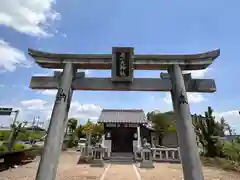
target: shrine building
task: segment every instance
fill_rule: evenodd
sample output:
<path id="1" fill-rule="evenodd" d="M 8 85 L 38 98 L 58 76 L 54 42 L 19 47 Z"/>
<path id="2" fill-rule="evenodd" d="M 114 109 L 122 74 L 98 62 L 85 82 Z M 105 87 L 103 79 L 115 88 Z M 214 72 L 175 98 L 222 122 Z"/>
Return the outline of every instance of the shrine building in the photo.
<path id="1" fill-rule="evenodd" d="M 103 109 L 99 118 L 98 123 L 103 123 L 104 127 L 103 146 L 108 149 L 108 156 L 111 156 L 112 153 L 130 153 L 134 152 L 136 147 L 141 147 L 144 137 L 151 145 L 153 147 L 163 146 L 168 147 L 178 147 L 177 134 L 173 133 L 166 134 L 163 139 L 161 145 L 160 142 L 159 135 L 154 129 L 149 121 L 148 121 L 144 112 L 142 109 Z"/>

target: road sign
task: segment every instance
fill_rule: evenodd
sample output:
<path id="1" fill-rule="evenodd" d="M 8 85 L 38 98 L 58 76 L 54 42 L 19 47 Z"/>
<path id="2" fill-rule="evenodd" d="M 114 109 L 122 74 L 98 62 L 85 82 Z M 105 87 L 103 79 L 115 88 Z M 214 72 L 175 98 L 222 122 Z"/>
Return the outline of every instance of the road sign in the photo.
<path id="1" fill-rule="evenodd" d="M 133 48 L 123 47 L 117 47 L 113 48 L 113 55 L 112 74 L 112 81 L 125 82 L 132 82 L 133 78 Z"/>
<path id="2" fill-rule="evenodd" d="M 11 115 L 12 111 L 12 108 L 0 108 L 0 115 L 9 115 L 7 116 Z"/>

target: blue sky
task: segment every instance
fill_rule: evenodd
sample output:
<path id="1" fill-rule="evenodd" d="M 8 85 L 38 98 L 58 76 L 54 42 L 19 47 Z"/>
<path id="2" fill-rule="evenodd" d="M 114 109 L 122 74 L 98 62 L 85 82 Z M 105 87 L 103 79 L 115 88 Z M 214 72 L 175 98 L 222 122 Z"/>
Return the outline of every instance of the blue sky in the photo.
<path id="1" fill-rule="evenodd" d="M 88 0 L 74 0 L 62 1 L 44 0 L 40 1 L 34 0 L 2 0 L 0 10 L 0 90 L 1 96 L 0 105 L 20 109 L 19 120 L 32 120 L 34 116 L 40 116 L 41 121 L 46 122 L 49 118 L 55 93 L 51 91 L 36 91 L 28 88 L 31 76 L 38 74 L 51 74 L 53 70 L 43 69 L 34 64 L 33 59 L 27 55 L 27 48 L 34 48 L 46 51 L 60 53 L 111 53 L 112 46 L 134 46 L 135 54 L 164 53 L 196 53 L 221 48 L 221 55 L 207 70 L 194 72 L 193 77 L 204 78 L 215 78 L 217 86 L 217 92 L 212 94 L 188 94 L 192 113 L 203 113 L 209 104 L 215 110 L 217 118 L 224 116 L 229 123 L 240 133 L 240 117 L 238 113 L 240 98 L 238 94 L 239 90 L 238 76 L 240 77 L 238 54 L 240 50 L 240 26 L 238 22 L 240 15 L 239 7 L 240 2 L 236 0 L 230 2 L 213 0 L 192 1 L 186 0 L 179 1 L 175 0 L 168 1 L 158 0 L 138 1 L 134 0 L 130 1 L 123 0 L 119 1 L 107 0 L 100 1 Z M 74 93 L 73 101 L 70 116 L 77 116 L 83 123 L 87 118 L 96 119 L 102 108 L 140 108 L 146 111 L 156 110 L 163 111 L 171 110 L 172 108 L 168 93 L 134 92 L 101 92 L 79 91 Z M 136 71 L 135 77 L 159 77 L 160 71 Z M 110 71 L 97 71 L 87 70 L 86 74 L 93 77 L 104 76 L 110 76 Z M 0 117 L 0 124 L 7 124 L 11 121 L 12 117 Z"/>

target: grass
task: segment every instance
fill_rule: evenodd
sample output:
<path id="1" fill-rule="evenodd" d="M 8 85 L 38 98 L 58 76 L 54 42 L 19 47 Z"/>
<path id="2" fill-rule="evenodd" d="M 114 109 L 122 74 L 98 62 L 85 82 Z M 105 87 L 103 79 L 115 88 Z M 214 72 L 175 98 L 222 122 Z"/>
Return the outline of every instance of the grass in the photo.
<path id="1" fill-rule="evenodd" d="M 46 132 L 37 130 L 35 131 L 23 129 L 23 131 L 19 132 L 19 134 L 16 140 L 20 140 L 25 141 L 31 139 L 38 139 L 42 137 L 45 133 Z M 8 140 L 8 136 L 9 137 L 11 131 L 9 130 L 0 130 L 0 141 L 4 141 Z"/>
<path id="2" fill-rule="evenodd" d="M 214 167 L 224 170 L 228 171 L 232 171 L 239 172 L 240 174 L 240 163 L 239 163 L 235 161 L 229 160 L 225 158 L 221 158 L 217 157 L 213 158 L 201 156 L 201 159 L 204 166 Z"/>

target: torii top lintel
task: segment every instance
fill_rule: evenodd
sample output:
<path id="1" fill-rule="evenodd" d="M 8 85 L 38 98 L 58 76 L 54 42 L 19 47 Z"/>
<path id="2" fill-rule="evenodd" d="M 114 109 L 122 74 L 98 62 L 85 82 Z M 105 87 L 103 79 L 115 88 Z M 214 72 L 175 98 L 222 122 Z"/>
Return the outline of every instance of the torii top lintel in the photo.
<path id="1" fill-rule="evenodd" d="M 176 54 L 144 55 L 133 55 L 134 62 L 134 66 L 133 64 L 134 69 L 141 70 L 167 70 L 171 64 L 179 64 L 183 70 L 195 70 L 204 69 L 208 67 L 220 54 L 220 49 L 215 50 L 197 54 Z M 70 62 L 74 64 L 78 69 L 112 69 L 112 54 L 60 54 L 44 52 L 36 50 L 30 49 L 29 48 L 28 52 L 30 56 L 32 56 L 37 64 L 44 68 L 57 69 L 62 69 L 65 63 Z"/>

